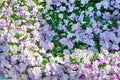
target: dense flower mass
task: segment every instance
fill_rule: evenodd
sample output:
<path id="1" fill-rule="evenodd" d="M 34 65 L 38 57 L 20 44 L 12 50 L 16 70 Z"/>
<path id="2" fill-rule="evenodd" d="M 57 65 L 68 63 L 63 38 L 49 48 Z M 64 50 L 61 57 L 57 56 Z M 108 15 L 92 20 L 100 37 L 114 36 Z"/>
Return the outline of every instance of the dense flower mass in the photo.
<path id="1" fill-rule="evenodd" d="M 14 80 L 120 80 L 120 0 L 0 0 L 0 71 L 4 74 L 6 78 L 11 78 Z"/>

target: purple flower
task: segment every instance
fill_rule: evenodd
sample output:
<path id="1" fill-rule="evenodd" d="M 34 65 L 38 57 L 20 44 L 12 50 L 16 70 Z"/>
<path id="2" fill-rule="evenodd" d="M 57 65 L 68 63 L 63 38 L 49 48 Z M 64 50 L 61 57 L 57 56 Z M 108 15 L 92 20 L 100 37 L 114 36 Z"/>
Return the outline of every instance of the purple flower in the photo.
<path id="1" fill-rule="evenodd" d="M 86 77 L 84 73 L 82 73 L 79 78 L 80 79 L 85 80 L 85 76 Z"/>
<path id="2" fill-rule="evenodd" d="M 59 42 L 64 45 L 67 45 L 69 49 L 72 49 L 74 45 L 72 41 L 65 38 L 61 39 L 60 38 Z"/>
<path id="3" fill-rule="evenodd" d="M 3 50 L 0 46 L 0 53 L 3 53 Z"/>

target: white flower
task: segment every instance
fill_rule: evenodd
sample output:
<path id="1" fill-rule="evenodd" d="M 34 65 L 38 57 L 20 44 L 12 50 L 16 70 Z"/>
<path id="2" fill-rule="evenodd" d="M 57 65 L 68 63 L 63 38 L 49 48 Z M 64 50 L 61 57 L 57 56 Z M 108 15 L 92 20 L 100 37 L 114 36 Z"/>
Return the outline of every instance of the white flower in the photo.
<path id="1" fill-rule="evenodd" d="M 96 6 L 96 7 L 98 10 L 101 9 L 101 3 L 97 3 Z"/>
<path id="2" fill-rule="evenodd" d="M 63 52 L 63 54 L 69 54 L 71 52 L 69 50 L 65 49 Z"/>
<path id="3" fill-rule="evenodd" d="M 61 13 L 57 16 L 61 19 L 63 19 L 63 14 Z"/>
<path id="4" fill-rule="evenodd" d="M 74 6 L 69 5 L 69 12 L 72 12 L 74 10 Z"/>
<path id="5" fill-rule="evenodd" d="M 93 7 L 89 7 L 88 10 L 91 11 L 93 10 Z"/>
<path id="6" fill-rule="evenodd" d="M 119 5 L 120 1 L 120 0 L 116 0 L 116 4 L 117 2 Z"/>
<path id="7" fill-rule="evenodd" d="M 65 25 L 68 25 L 69 20 L 68 22 L 68 20 L 64 20 Z"/>
<path id="8" fill-rule="evenodd" d="M 73 12 L 70 17 L 73 18 L 75 17 L 75 14 Z"/>
<path id="9" fill-rule="evenodd" d="M 85 5 L 85 4 L 89 2 L 89 0 L 81 0 L 81 4 Z"/>
<path id="10" fill-rule="evenodd" d="M 71 3 L 74 3 L 75 0 L 70 0 Z"/>
<path id="11" fill-rule="evenodd" d="M 104 0 L 103 2 L 102 0 L 102 4 L 105 9 L 106 9 L 110 6 L 109 5 L 108 1 Z"/>
<path id="12" fill-rule="evenodd" d="M 118 50 L 119 50 L 119 46 L 117 45 L 112 45 L 113 49 Z"/>
<path id="13" fill-rule="evenodd" d="M 74 36 L 74 34 L 69 32 L 67 36 L 68 39 L 73 37 L 71 36 Z"/>
<path id="14" fill-rule="evenodd" d="M 65 74 L 62 76 L 62 80 L 65 80 L 69 78 L 70 77 L 66 74 Z"/>
<path id="15" fill-rule="evenodd" d="M 66 9 L 66 7 L 62 6 L 60 7 L 60 11 L 65 11 Z"/>
<path id="16" fill-rule="evenodd" d="M 92 28 L 88 27 L 87 26 L 86 33 L 91 33 L 92 32 Z"/>

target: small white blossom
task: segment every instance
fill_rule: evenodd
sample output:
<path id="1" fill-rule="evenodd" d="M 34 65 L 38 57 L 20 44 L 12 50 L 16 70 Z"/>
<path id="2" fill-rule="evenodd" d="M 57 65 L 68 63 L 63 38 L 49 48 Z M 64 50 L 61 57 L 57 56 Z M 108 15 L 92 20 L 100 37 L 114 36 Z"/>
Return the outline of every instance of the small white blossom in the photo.
<path id="1" fill-rule="evenodd" d="M 105 9 L 107 9 L 109 6 L 109 4 L 107 0 L 103 0 L 105 1 L 102 1 L 102 4 Z"/>
<path id="2" fill-rule="evenodd" d="M 63 19 L 63 14 L 61 13 L 57 16 L 61 19 Z"/>
<path id="3" fill-rule="evenodd" d="M 66 7 L 62 6 L 60 7 L 60 11 L 65 11 L 66 9 Z"/>
<path id="4" fill-rule="evenodd" d="M 97 3 L 96 6 L 96 7 L 98 10 L 101 9 L 101 5 L 103 5 L 101 3 Z"/>
<path id="5" fill-rule="evenodd" d="M 120 0 L 116 0 L 116 4 L 117 2 L 119 5 L 120 1 Z"/>

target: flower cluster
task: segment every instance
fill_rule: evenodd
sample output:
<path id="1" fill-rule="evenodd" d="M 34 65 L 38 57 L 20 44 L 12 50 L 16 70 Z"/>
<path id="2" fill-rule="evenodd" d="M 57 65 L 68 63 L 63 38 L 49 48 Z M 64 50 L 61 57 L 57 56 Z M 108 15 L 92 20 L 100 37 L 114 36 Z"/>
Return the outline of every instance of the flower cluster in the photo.
<path id="1" fill-rule="evenodd" d="M 0 71 L 4 74 L 6 78 L 11 78 L 14 80 L 120 80 L 120 11 L 120 0 L 1 0 L 0 3 Z"/>

